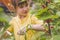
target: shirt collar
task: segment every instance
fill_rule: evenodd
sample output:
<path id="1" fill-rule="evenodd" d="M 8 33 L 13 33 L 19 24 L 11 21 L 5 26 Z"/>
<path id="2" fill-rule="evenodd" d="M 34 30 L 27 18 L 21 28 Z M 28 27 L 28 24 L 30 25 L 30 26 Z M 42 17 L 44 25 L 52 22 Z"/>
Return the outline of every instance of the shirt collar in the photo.
<path id="1" fill-rule="evenodd" d="M 17 19 L 20 23 L 21 21 L 21 25 L 22 24 L 28 20 L 30 16 L 29 12 L 28 14 L 22 21 L 17 15 Z"/>

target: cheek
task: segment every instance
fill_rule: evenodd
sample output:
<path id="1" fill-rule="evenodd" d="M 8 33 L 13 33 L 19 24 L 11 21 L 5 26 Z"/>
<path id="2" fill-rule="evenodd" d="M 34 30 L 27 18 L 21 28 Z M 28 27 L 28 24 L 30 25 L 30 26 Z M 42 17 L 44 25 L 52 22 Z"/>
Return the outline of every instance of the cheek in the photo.
<path id="1" fill-rule="evenodd" d="M 29 12 L 29 7 L 28 10 Z"/>
<path id="2" fill-rule="evenodd" d="M 29 11 L 29 8 L 27 8 L 27 11 Z"/>
<path id="3" fill-rule="evenodd" d="M 28 12 L 30 9 L 30 7 L 28 7 Z"/>
<path id="4" fill-rule="evenodd" d="M 28 5 L 27 9 L 29 10 L 30 8 Z"/>
<path id="5" fill-rule="evenodd" d="M 18 8 L 17 13 L 21 13 L 22 11 L 23 10 L 19 9 Z"/>

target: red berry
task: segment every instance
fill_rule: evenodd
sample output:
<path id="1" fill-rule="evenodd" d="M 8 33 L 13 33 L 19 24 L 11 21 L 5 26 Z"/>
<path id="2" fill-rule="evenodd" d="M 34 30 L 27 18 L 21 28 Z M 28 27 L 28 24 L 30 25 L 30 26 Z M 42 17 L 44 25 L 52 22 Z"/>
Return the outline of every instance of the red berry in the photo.
<path id="1" fill-rule="evenodd" d="M 46 8 L 46 5 L 42 5 L 42 8 Z"/>
<path id="2" fill-rule="evenodd" d="M 50 28 L 55 28 L 52 26 L 50 26 Z"/>

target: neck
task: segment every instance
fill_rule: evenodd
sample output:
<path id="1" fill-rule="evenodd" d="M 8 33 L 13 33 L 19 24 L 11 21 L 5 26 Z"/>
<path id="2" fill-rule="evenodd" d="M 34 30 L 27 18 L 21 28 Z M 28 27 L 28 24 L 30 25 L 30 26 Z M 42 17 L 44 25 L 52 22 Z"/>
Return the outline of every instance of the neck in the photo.
<path id="1" fill-rule="evenodd" d="M 25 18 L 27 17 L 22 15 L 17 15 L 21 20 Z"/>
<path id="2" fill-rule="evenodd" d="M 23 19 L 27 16 L 21 16 L 18 18 Z"/>

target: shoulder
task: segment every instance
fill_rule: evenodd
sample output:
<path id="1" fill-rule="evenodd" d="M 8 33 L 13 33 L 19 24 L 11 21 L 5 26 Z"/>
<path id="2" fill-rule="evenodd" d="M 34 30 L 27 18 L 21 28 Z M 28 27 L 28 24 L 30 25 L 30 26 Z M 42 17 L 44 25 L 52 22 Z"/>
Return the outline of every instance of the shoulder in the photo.
<path id="1" fill-rule="evenodd" d="M 31 18 L 31 20 L 38 20 L 38 18 L 34 15 L 32 15 Z"/>
<path id="2" fill-rule="evenodd" d="M 31 19 L 32 23 L 39 24 L 43 24 L 44 21 L 39 19 L 34 15 L 32 15 Z"/>
<path id="3" fill-rule="evenodd" d="M 12 17 L 12 18 L 9 23 L 10 24 L 14 24 L 15 20 L 17 17 Z"/>

